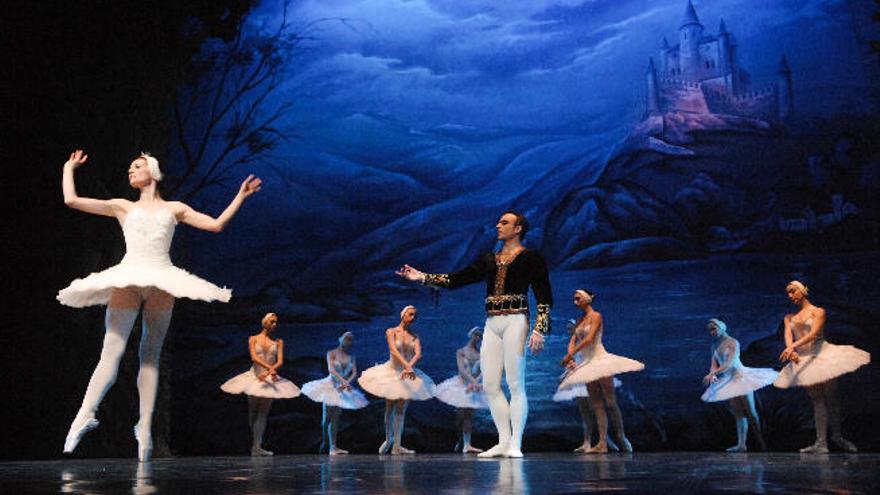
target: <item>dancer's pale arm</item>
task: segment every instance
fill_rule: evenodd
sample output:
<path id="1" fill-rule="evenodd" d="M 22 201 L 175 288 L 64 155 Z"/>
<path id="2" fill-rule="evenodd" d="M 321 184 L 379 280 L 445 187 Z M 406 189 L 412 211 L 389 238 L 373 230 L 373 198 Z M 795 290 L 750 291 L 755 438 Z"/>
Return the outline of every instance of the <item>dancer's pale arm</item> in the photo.
<path id="1" fill-rule="evenodd" d="M 250 174 L 242 183 L 239 191 L 224 211 L 219 216 L 215 218 L 203 213 L 197 211 L 191 207 L 183 203 L 176 203 L 176 215 L 179 221 L 198 229 L 218 233 L 223 231 L 231 220 L 236 214 L 246 199 L 261 189 L 262 180 Z"/>
<path id="2" fill-rule="evenodd" d="M 63 197 L 65 205 L 71 208 L 88 213 L 102 216 L 117 217 L 123 210 L 123 204 L 127 201 L 119 199 L 114 199 L 104 200 L 78 196 L 76 191 L 74 173 L 75 169 L 85 164 L 88 158 L 81 150 L 77 150 L 71 154 L 70 157 L 63 167 L 62 182 L 62 187 Z"/>
<path id="3" fill-rule="evenodd" d="M 389 328 L 386 332 L 386 338 L 389 349 L 390 354 L 395 358 L 402 364 L 404 365 L 406 371 L 412 371 L 410 366 L 407 361 L 402 354 L 398 351 L 394 342 L 394 330 Z"/>

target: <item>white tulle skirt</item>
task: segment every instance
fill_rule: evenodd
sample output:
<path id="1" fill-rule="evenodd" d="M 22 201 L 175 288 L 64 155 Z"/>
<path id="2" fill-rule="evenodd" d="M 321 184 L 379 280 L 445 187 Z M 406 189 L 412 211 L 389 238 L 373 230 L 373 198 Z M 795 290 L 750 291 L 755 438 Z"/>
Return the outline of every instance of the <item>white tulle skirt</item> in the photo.
<path id="1" fill-rule="evenodd" d="M 702 395 L 701 400 L 705 402 L 714 402 L 727 400 L 735 397 L 742 396 L 759 389 L 772 384 L 778 377 L 779 373 L 772 369 L 768 368 L 755 368 L 744 367 L 725 373 L 714 382 L 710 384 Z"/>
<path id="2" fill-rule="evenodd" d="M 148 265 L 123 262 L 100 272 L 93 273 L 84 278 L 75 280 L 67 287 L 58 292 L 57 299 L 61 304 L 73 307 L 82 307 L 107 304 L 113 290 L 127 287 L 146 288 L 153 287 L 164 291 L 175 297 L 206 301 L 217 301 L 228 302 L 233 291 L 215 285 L 169 263 L 160 263 Z"/>
<path id="3" fill-rule="evenodd" d="M 590 397 L 585 383 L 580 383 L 564 387 L 564 388 L 560 385 L 552 397 L 552 400 L 556 402 L 566 402 L 580 398 Z M 615 388 L 619 387 L 623 384 L 616 376 L 613 380 L 613 384 Z"/>
<path id="4" fill-rule="evenodd" d="M 579 365 L 570 372 L 563 380 L 560 384 L 559 388 L 565 388 L 572 385 L 589 383 L 604 378 L 611 377 L 618 374 L 629 372 L 641 371 L 645 368 L 644 364 L 638 361 L 606 352 L 606 353 L 596 356 L 586 362 Z"/>
<path id="5" fill-rule="evenodd" d="M 232 394 L 243 394 L 256 397 L 278 399 L 285 399 L 294 398 L 300 395 L 301 391 L 294 383 L 284 378 L 279 377 L 278 381 L 270 382 L 266 382 L 259 380 L 253 368 L 230 379 L 220 386 L 222 391 Z"/>
<path id="6" fill-rule="evenodd" d="M 328 376 L 322 379 L 312 381 L 305 383 L 302 387 L 302 393 L 314 401 L 328 405 L 350 410 L 359 409 L 367 406 L 369 402 L 364 395 L 360 391 L 353 387 L 349 390 L 341 391 L 337 388 L 336 384 L 332 376 Z"/>
<path id="7" fill-rule="evenodd" d="M 458 374 L 445 380 L 436 386 L 434 390 L 435 397 L 442 402 L 458 408 L 485 409 L 489 407 L 488 400 L 484 392 L 480 391 L 479 392 L 467 391 L 467 386 Z"/>
<path id="8" fill-rule="evenodd" d="M 419 369 L 413 369 L 417 377 L 413 380 L 400 378 L 404 370 L 395 369 L 390 361 L 372 367 L 364 371 L 358 379 L 358 382 L 363 389 L 373 395 L 392 400 L 426 400 L 432 398 L 435 385 L 433 381 Z"/>
<path id="9" fill-rule="evenodd" d="M 818 350 L 811 354 L 801 355 L 798 363 L 790 362 L 781 370 L 773 386 L 780 388 L 787 388 L 813 385 L 831 380 L 844 374 L 852 372 L 870 362 L 870 353 L 849 345 L 837 345 L 822 341 L 818 346 Z"/>

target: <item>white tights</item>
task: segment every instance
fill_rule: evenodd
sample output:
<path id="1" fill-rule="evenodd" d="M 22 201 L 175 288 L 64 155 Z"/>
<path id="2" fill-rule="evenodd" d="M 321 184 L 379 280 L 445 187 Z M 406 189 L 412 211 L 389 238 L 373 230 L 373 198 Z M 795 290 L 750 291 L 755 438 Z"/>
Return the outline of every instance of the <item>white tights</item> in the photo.
<path id="1" fill-rule="evenodd" d="M 106 311 L 105 323 L 106 329 L 100 359 L 90 379 L 77 419 L 90 418 L 94 417 L 100 404 L 107 392 L 117 379 L 119 364 L 124 354 L 127 342 L 139 312 L 143 307 L 142 332 L 139 350 L 140 367 L 137 379 L 140 406 L 139 410 L 140 418 L 138 424 L 139 429 L 147 435 L 151 432 L 153 414 L 158 386 L 158 380 L 161 350 L 170 322 L 174 299 L 171 295 L 161 290 L 150 288 L 146 289 L 114 289 Z"/>
<path id="2" fill-rule="evenodd" d="M 525 387 L 525 340 L 528 330 L 528 320 L 524 314 L 491 316 L 486 321 L 480 352 L 480 364 L 483 375 L 483 387 L 489 401 L 490 411 L 498 433 L 499 445 L 508 446 L 512 449 L 520 450 L 523 432 L 528 414 L 528 404 Z M 503 373 L 511 396 L 509 403 L 501 388 L 502 373 Z"/>

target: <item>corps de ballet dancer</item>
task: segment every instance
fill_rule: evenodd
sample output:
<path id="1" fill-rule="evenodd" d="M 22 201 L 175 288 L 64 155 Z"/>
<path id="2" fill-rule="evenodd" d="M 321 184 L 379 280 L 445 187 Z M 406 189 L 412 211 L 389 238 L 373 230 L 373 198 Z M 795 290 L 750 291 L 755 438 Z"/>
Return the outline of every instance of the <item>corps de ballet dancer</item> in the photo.
<path id="1" fill-rule="evenodd" d="M 473 417 L 477 409 L 488 409 L 489 405 L 481 384 L 481 379 L 479 343 L 482 338 L 482 327 L 473 327 L 468 333 L 469 340 L 466 345 L 456 351 L 456 358 L 458 373 L 437 385 L 435 395 L 437 399 L 456 408 L 456 429 L 459 436 L 454 451 L 467 454 L 484 452 L 482 450 L 472 446 L 471 442 L 472 424 Z"/>
<path id="2" fill-rule="evenodd" d="M 261 332 L 248 338 L 249 353 L 253 364 L 250 369 L 230 379 L 220 386 L 223 391 L 232 394 L 246 394 L 248 399 L 248 416 L 252 437 L 251 457 L 272 456 L 272 452 L 262 448 L 263 437 L 266 427 L 269 410 L 274 399 L 288 399 L 300 396 L 300 389 L 292 382 L 278 375 L 278 371 L 284 363 L 284 342 L 280 338 L 272 339 L 271 335 L 277 328 L 279 319 L 275 313 L 268 313 L 261 320 Z"/>
<path id="3" fill-rule="evenodd" d="M 176 225 L 182 223 L 210 232 L 221 232 L 248 197 L 260 190 L 261 180 L 251 175 L 244 180 L 232 201 L 217 219 L 202 213 L 181 202 L 164 201 L 157 189 L 162 176 L 158 160 L 145 153 L 134 159 L 128 169 L 129 184 L 140 192 L 138 200 L 114 199 L 103 200 L 78 196 L 75 188 L 74 171 L 86 163 L 88 156 L 81 150 L 75 150 L 64 164 L 62 182 L 64 201 L 68 207 L 92 214 L 117 218 L 125 236 L 126 254 L 120 263 L 108 269 L 77 279 L 57 294 L 59 303 L 74 307 L 106 305 L 105 332 L 100 359 L 90 379 L 82 404 L 71 425 L 65 441 L 64 453 L 72 452 L 86 433 L 99 425 L 95 416 L 100 403 L 117 378 L 118 367 L 137 316 L 142 311 L 142 333 L 139 352 L 140 364 L 137 382 L 139 397 L 139 420 L 134 428 L 139 460 L 148 461 L 152 453 L 152 418 L 157 390 L 161 348 L 168 328 L 175 299 L 181 297 L 206 301 L 229 301 L 231 290 L 218 287 L 173 265 L 168 252 Z"/>
<path id="4" fill-rule="evenodd" d="M 326 448 L 329 455 L 341 455 L 350 453 L 338 447 L 337 438 L 340 416 L 343 409 L 354 410 L 366 407 L 369 403 L 362 393 L 354 387 L 352 383 L 358 377 L 356 359 L 350 352 L 354 341 L 354 333 L 346 331 L 338 338 L 339 346 L 327 352 L 326 359 L 329 375 L 325 378 L 308 382 L 302 386 L 302 393 L 314 401 L 322 404 L 322 442 L 318 452 L 323 452 Z"/>
<path id="5" fill-rule="evenodd" d="M 707 327 L 710 334 L 713 338 L 709 372 L 702 380 L 708 386 L 700 399 L 705 402 L 714 402 L 727 401 L 736 422 L 737 444 L 727 449 L 727 452 L 747 452 L 747 433 L 751 430 L 761 450 L 766 449 L 761 430 L 760 420 L 755 406 L 754 391 L 772 384 L 778 378 L 778 373 L 770 368 L 752 368 L 744 366 L 740 359 L 740 342 L 727 333 L 727 326 L 723 321 L 714 318 L 709 320 Z"/>
<path id="6" fill-rule="evenodd" d="M 558 387 L 551 399 L 555 402 L 568 402 L 574 400 L 578 407 L 582 422 L 583 438 L 582 444 L 574 449 L 574 453 L 588 453 L 592 448 L 592 409 L 586 384 L 578 383 L 564 387 Z M 570 335 L 567 351 L 571 353 L 580 341 L 578 337 L 583 335 L 576 332 L 577 322 L 572 318 L 567 325 Z M 606 438 L 609 451 L 619 451 L 619 447 L 615 444 L 611 438 Z M 574 353 L 574 360 L 576 366 L 582 362 L 580 353 Z M 614 376 L 613 383 L 615 389 L 621 385 L 621 381 Z M 561 376 L 561 380 L 565 378 L 567 372 Z"/>
<path id="7" fill-rule="evenodd" d="M 618 374 L 643 370 L 645 365 L 638 361 L 608 353 L 601 342 L 604 329 L 602 315 L 593 308 L 594 293 L 579 288 L 573 295 L 573 302 L 583 313 L 574 330 L 575 338 L 579 341 L 563 358 L 562 365 L 570 369 L 560 384 L 560 389 L 584 383 L 587 387 L 593 411 L 596 417 L 598 429 L 598 443 L 586 452 L 591 453 L 604 453 L 609 451 L 607 436 L 609 415 L 616 430 L 618 447 L 625 452 L 632 452 L 632 447 L 625 434 L 621 412 L 617 402 L 613 377 Z M 581 364 L 576 364 L 574 357 L 579 352 L 581 356 Z"/>
<path id="8" fill-rule="evenodd" d="M 390 356 L 388 361 L 365 370 L 357 381 L 364 390 L 387 401 L 384 415 L 386 439 L 379 449 L 379 454 L 414 454 L 413 450 L 403 447 L 401 442 L 403 433 L 406 410 L 411 400 L 427 400 L 433 397 L 434 382 L 414 365 L 420 360 L 422 353 L 420 340 L 411 327 L 417 317 L 417 309 L 409 304 L 400 311 L 400 324 L 386 330 L 386 338 Z"/>
<path id="9" fill-rule="evenodd" d="M 784 335 L 786 347 L 778 359 L 788 363 L 781 371 L 773 386 L 781 388 L 804 387 L 812 400 L 817 441 L 812 445 L 800 450 L 804 453 L 828 453 L 827 435 L 829 424 L 831 429 L 831 441 L 844 451 L 857 452 L 856 446 L 842 436 L 839 402 L 835 396 L 837 377 L 852 372 L 870 362 L 870 354 L 851 345 L 835 345 L 824 340 L 826 313 L 823 308 L 814 305 L 808 300 L 809 288 L 796 279 L 787 285 L 786 292 L 791 302 L 798 307 L 797 312 L 784 316 Z"/>
<path id="10" fill-rule="evenodd" d="M 522 437 L 528 414 L 528 402 L 525 387 L 525 348 L 527 336 L 529 348 L 536 354 L 543 348 L 545 337 L 551 330 L 550 313 L 552 294 L 546 262 L 539 252 L 524 247 L 522 242 L 528 232 L 529 224 L 524 215 L 514 211 L 505 211 L 496 224 L 497 239 L 504 244 L 498 253 L 485 253 L 467 267 L 449 274 L 428 274 L 406 264 L 396 273 L 401 277 L 427 285 L 452 289 L 479 282 L 486 283 L 485 305 L 487 314 L 480 354 L 484 390 L 488 398 L 490 411 L 498 433 L 498 443 L 487 451 L 480 453 L 479 457 L 522 457 Z M 533 329 L 529 337 L 529 309 L 528 292 L 530 286 L 537 302 L 537 313 Z M 506 380 L 510 394 L 509 403 L 501 387 L 502 375 Z"/>

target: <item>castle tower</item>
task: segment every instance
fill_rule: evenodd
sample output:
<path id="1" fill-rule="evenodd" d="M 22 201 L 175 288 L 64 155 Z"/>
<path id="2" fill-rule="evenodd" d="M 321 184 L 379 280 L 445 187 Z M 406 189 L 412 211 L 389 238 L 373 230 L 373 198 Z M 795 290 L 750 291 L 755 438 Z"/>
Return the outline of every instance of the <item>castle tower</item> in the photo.
<path id="1" fill-rule="evenodd" d="M 734 94 L 737 94 L 736 79 L 734 76 L 734 65 L 732 49 L 731 35 L 727 30 L 725 22 L 721 19 L 719 27 L 719 32 L 718 36 L 719 44 L 719 67 L 721 75 L 724 79 L 727 90 Z"/>
<path id="2" fill-rule="evenodd" d="M 777 88 L 778 104 L 778 115 L 779 119 L 785 121 L 793 117 L 794 110 L 793 101 L 793 93 L 791 71 L 786 57 L 783 55 L 780 61 L 778 72 Z"/>
<path id="3" fill-rule="evenodd" d="M 682 74 L 685 78 L 694 79 L 698 78 L 701 71 L 701 59 L 699 49 L 700 42 L 703 36 L 703 26 L 699 21 L 694 7 L 691 0 L 688 0 L 687 6 L 679 28 L 680 50 L 679 52 L 680 68 Z"/>
<path id="4" fill-rule="evenodd" d="M 668 77 L 670 68 L 668 62 L 668 52 L 670 47 L 667 39 L 664 35 L 662 42 L 659 59 L 660 62 L 659 73 L 665 77 Z"/>
<path id="5" fill-rule="evenodd" d="M 659 103 L 659 90 L 657 82 L 657 72 L 652 58 L 651 58 L 646 72 L 647 88 L 647 100 L 646 102 L 647 114 L 655 114 L 660 112 Z"/>

